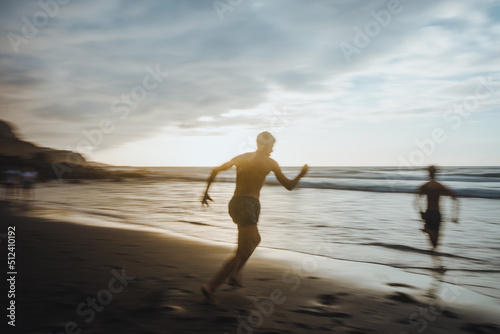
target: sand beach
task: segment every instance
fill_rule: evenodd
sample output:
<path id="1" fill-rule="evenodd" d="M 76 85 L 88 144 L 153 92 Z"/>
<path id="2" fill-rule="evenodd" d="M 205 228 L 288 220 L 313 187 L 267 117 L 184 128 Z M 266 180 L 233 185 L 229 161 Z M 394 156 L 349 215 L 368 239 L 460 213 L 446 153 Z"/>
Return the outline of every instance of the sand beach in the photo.
<path id="1" fill-rule="evenodd" d="M 375 285 L 373 276 L 362 272 L 367 269 L 360 264 L 353 267 L 339 266 L 343 273 L 320 272 L 321 260 L 313 257 L 279 260 L 279 254 L 270 255 L 264 250 L 257 250 L 245 269 L 244 288 L 236 289 L 224 286 L 219 293 L 220 304 L 213 305 L 206 302 L 199 288 L 232 251 L 231 247 L 158 233 L 125 229 L 98 227 L 24 216 L 22 207 L 15 207 L 2 203 L 1 218 L 2 234 L 11 226 L 15 227 L 16 268 L 15 295 L 15 328 L 10 326 L 8 333 L 408 333 L 498 333 L 498 317 L 483 312 L 472 304 L 459 304 L 460 287 L 441 287 L 444 297 L 428 297 L 428 287 L 402 281 L 386 281 L 381 277 Z M 363 284 L 363 277 L 369 277 L 370 285 Z M 6 256 L 4 237 L 2 253 Z"/>

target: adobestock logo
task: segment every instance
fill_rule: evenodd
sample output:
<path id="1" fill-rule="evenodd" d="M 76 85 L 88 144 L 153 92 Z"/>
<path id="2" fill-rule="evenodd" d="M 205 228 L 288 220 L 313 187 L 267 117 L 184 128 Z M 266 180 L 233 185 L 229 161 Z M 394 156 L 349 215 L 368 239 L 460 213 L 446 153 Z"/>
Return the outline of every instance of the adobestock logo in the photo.
<path id="1" fill-rule="evenodd" d="M 367 21 L 362 29 L 357 26 L 353 27 L 355 34 L 352 45 L 343 41 L 338 45 L 348 63 L 352 62 L 352 56 L 360 54 L 362 50 L 369 46 L 371 42 L 381 34 L 382 30 L 390 25 L 394 16 L 402 13 L 404 8 L 401 4 L 400 0 L 389 0 L 386 5 L 386 9 L 382 9 L 378 11 L 373 10 L 369 11 L 371 16 L 374 20 Z"/>
<path id="2" fill-rule="evenodd" d="M 213 2 L 213 6 L 220 20 L 223 21 L 227 12 L 233 12 L 235 8 L 241 5 L 243 1 L 244 0 L 216 0 L 214 1 Z"/>

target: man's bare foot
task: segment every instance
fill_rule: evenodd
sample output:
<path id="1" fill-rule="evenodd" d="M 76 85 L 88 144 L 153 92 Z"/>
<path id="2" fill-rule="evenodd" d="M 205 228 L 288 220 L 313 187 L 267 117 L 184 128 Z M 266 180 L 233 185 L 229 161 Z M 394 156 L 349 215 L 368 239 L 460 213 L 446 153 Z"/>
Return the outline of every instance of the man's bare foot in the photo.
<path id="1" fill-rule="evenodd" d="M 242 288 L 243 286 L 240 281 L 240 280 L 234 277 L 230 277 L 229 280 L 228 285 L 234 288 Z"/>
<path id="2" fill-rule="evenodd" d="M 203 294 L 211 304 L 217 305 L 218 303 L 218 301 L 213 291 L 209 290 L 206 284 L 203 284 L 200 289 Z"/>

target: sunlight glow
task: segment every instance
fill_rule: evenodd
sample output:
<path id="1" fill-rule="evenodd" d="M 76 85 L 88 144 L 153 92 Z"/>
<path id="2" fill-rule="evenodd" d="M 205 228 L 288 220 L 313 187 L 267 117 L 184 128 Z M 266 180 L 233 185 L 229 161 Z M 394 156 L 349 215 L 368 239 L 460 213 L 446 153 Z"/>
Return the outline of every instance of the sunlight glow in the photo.
<path id="1" fill-rule="evenodd" d="M 224 135 L 209 135 L 187 136 L 181 133 L 171 134 L 162 134 L 149 139 L 128 143 L 112 149 L 100 151 L 92 154 L 91 159 L 105 163 L 116 165 L 145 166 L 213 166 L 219 165 L 237 155 L 253 149 L 248 142 L 249 138 L 255 138 L 254 134 L 248 130 L 233 127 Z"/>

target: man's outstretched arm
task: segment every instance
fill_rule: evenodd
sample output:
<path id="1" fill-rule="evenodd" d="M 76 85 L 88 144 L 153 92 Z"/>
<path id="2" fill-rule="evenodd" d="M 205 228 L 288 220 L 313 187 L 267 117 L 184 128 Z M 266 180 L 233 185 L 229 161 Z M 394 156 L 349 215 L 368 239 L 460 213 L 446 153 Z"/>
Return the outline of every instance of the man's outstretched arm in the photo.
<path id="1" fill-rule="evenodd" d="M 446 195 L 450 196 L 453 200 L 454 203 L 452 211 L 453 211 L 452 216 L 452 222 L 457 223 L 458 223 L 459 209 L 459 203 L 458 198 L 455 192 L 448 188 L 443 186 L 444 188 L 445 195 Z"/>
<path id="2" fill-rule="evenodd" d="M 296 186 L 301 178 L 307 173 L 308 169 L 308 165 L 304 165 L 302 169 L 295 179 L 291 180 L 286 177 L 282 172 L 280 166 L 274 160 L 273 164 L 273 168 L 272 170 L 276 176 L 276 177 L 280 183 L 281 184 L 288 190 L 293 190 Z"/>
<path id="3" fill-rule="evenodd" d="M 209 195 L 208 192 L 209 188 L 211 184 L 215 179 L 218 173 L 222 171 L 227 170 L 234 166 L 236 162 L 236 158 L 234 158 L 228 162 L 225 163 L 220 166 L 214 168 L 211 173 L 207 181 L 207 187 L 202 200 L 202 205 L 204 204 L 208 206 L 208 200 L 213 201 Z"/>

